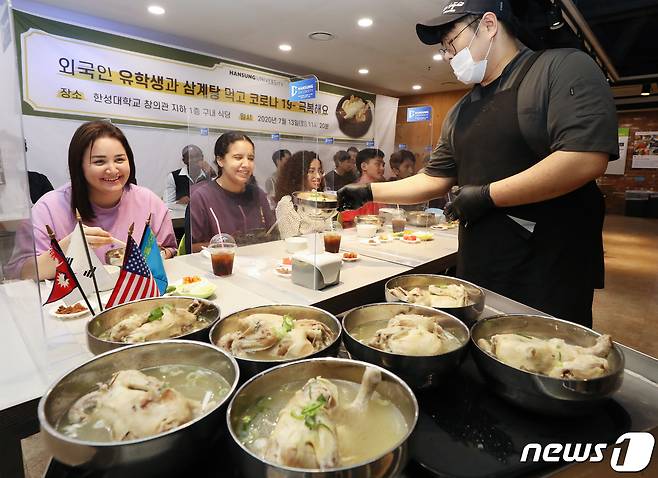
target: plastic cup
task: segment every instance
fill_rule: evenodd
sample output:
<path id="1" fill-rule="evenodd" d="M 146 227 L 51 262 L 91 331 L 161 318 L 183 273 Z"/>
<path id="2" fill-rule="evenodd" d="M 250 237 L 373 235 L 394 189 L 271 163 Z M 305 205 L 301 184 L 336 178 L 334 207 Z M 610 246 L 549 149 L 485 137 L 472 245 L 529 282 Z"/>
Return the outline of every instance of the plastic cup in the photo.
<path id="1" fill-rule="evenodd" d="M 341 234 L 342 228 L 338 222 L 334 221 L 331 228 L 324 231 L 323 237 L 324 239 L 324 248 L 326 252 L 333 253 L 339 253 L 341 240 Z"/>
<path id="2" fill-rule="evenodd" d="M 235 255 L 237 247 L 234 239 L 229 234 L 218 234 L 212 238 L 208 246 L 213 272 L 217 276 L 228 276 L 232 274 Z"/>

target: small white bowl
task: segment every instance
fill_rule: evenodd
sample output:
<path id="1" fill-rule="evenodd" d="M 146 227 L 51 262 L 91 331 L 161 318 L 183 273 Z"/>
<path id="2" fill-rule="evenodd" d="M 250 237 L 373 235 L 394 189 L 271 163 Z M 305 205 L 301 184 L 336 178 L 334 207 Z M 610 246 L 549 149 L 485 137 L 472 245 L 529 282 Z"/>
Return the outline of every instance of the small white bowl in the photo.
<path id="1" fill-rule="evenodd" d="M 370 238 L 376 235 L 378 229 L 378 225 L 372 224 L 363 223 L 356 225 L 357 237 L 362 238 Z"/>
<path id="2" fill-rule="evenodd" d="M 293 237 L 289 237 L 284 240 L 285 244 L 285 250 L 289 253 L 293 253 L 304 250 L 308 247 L 308 240 L 304 237 L 299 237 L 295 236 Z"/>

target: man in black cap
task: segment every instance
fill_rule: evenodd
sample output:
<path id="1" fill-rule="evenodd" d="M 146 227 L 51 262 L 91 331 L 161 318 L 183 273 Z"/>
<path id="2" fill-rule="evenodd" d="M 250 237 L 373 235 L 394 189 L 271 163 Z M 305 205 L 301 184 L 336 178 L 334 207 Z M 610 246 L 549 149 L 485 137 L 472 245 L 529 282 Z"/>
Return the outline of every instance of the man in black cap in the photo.
<path id="1" fill-rule="evenodd" d="M 165 190 L 163 196 L 163 201 L 168 204 L 177 203 L 186 205 L 189 201 L 189 193 L 190 185 L 208 179 L 212 179 L 215 174 L 210 164 L 205 161 L 201 149 L 193 143 L 184 147 L 181 152 L 182 157 L 183 167 L 169 173 L 166 180 Z"/>
<path id="2" fill-rule="evenodd" d="M 442 44 L 441 52 L 460 81 L 473 87 L 447 114 L 438 143 L 423 174 L 394 182 L 347 186 L 338 192 L 340 208 L 353 209 L 368 201 L 387 203 L 417 203 L 441 196 L 458 184 L 458 196 L 444 209 L 448 219 L 460 219 L 457 276 L 564 319 L 591 326 L 593 290 L 603 286 L 602 228 L 604 209 L 603 200 L 594 180 L 605 172 L 608 161 L 618 158 L 617 121 L 612 94 L 600 69 L 588 55 L 576 49 L 559 49 L 534 52 L 525 47 L 515 36 L 516 22 L 506 0 L 441 1 L 440 15 L 429 22 L 416 25 L 417 36 L 426 44 Z"/>

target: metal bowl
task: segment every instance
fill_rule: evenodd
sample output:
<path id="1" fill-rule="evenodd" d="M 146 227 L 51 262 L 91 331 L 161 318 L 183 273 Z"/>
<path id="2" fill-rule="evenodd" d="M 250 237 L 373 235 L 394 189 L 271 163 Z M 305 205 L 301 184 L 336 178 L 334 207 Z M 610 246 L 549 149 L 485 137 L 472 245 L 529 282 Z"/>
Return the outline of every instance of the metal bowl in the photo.
<path id="1" fill-rule="evenodd" d="M 202 328 L 189 333 L 174 337 L 171 339 L 181 339 L 207 342 L 208 330 L 220 317 L 220 312 L 218 306 L 207 300 L 191 297 L 177 296 L 175 297 L 160 297 L 144 299 L 126 303 L 107 309 L 97 315 L 87 323 L 87 344 L 90 351 L 96 355 L 131 344 L 124 342 L 120 342 L 101 339 L 100 335 L 131 314 L 147 312 L 165 304 L 169 304 L 175 307 L 187 308 L 194 301 L 198 301 L 206 306 L 204 311 L 200 315 L 209 323 Z"/>
<path id="2" fill-rule="evenodd" d="M 441 286 L 439 285 L 457 284 L 462 285 L 466 288 L 471 304 L 463 307 L 441 308 L 440 309 L 456 317 L 469 326 L 476 322 L 484 310 L 485 302 L 485 293 L 483 289 L 474 284 L 458 278 L 447 276 L 427 274 L 410 274 L 396 277 L 386 282 L 385 287 L 385 297 L 387 302 L 400 302 L 400 300 L 388 291 L 396 287 L 401 287 L 408 290 L 415 287 L 426 288 L 430 285 Z"/>
<path id="3" fill-rule="evenodd" d="M 334 334 L 334 340 L 326 347 L 304 358 L 336 356 L 339 349 L 342 330 L 339 320 L 333 315 L 317 307 L 300 305 L 275 304 L 277 305 L 265 305 L 244 309 L 224 317 L 211 328 L 209 336 L 211 344 L 218 344 L 221 337 L 226 334 L 239 330 L 238 323 L 241 318 L 257 313 L 266 313 L 283 315 L 289 314 L 296 318 L 305 318 L 318 320 L 328 326 Z M 278 365 L 300 359 L 261 360 L 235 356 L 242 372 L 243 380 Z"/>
<path id="4" fill-rule="evenodd" d="M 338 201 L 336 193 L 302 191 L 292 192 L 293 203 L 297 206 L 297 210 L 303 215 L 309 218 L 325 220 L 330 218 L 337 214 Z"/>
<path id="5" fill-rule="evenodd" d="M 334 478 L 381 478 L 399 476 L 408 461 L 407 442 L 418 420 L 418 404 L 412 390 L 398 377 L 384 369 L 362 362 L 333 358 L 317 358 L 290 363 L 272 368 L 252 378 L 239 389 L 229 405 L 227 413 L 227 423 L 241 471 L 243 476 L 251 478 L 264 477 L 291 478 L 307 478 L 311 477 Z M 240 418 L 249 407 L 259 398 L 279 389 L 283 384 L 307 380 L 319 376 L 328 379 L 344 380 L 359 383 L 366 367 L 374 367 L 379 369 L 382 375 L 382 381 L 376 388 L 377 392 L 397 406 L 404 417 L 408 427 L 408 432 L 394 447 L 383 454 L 368 461 L 347 467 L 324 470 L 292 468 L 269 462 L 251 452 L 240 442 L 235 430 L 241 423 Z M 376 434 L 376 425 L 372 431 Z"/>
<path id="6" fill-rule="evenodd" d="M 438 223 L 436 215 L 433 213 L 422 211 L 411 211 L 407 213 L 407 221 L 409 225 L 421 227 L 428 227 L 434 225 Z"/>
<path id="7" fill-rule="evenodd" d="M 175 469 L 181 470 L 189 465 L 190 457 L 199 454 L 221 434 L 228 401 L 237 387 L 239 371 L 236 361 L 228 354 L 212 345 L 191 341 L 173 340 L 146 343 L 123 347 L 95 357 L 64 375 L 49 388 L 40 400 L 38 407 L 38 415 L 47 450 L 59 461 L 65 464 L 93 470 L 127 470 L 125 476 L 163 476 Z M 200 366 L 221 374 L 231 386 L 227 395 L 208 413 L 172 430 L 148 438 L 117 442 L 92 442 L 69 437 L 57 431 L 56 424 L 78 398 L 96 388 L 98 383 L 108 381 L 114 372 L 125 369 L 141 369 L 166 364 L 175 364 Z"/>
<path id="8" fill-rule="evenodd" d="M 554 415 L 570 415 L 590 413 L 596 410 L 595 406 L 609 397 L 621 387 L 624 370 L 624 356 L 620 349 L 614 345 L 608 356 L 610 370 L 607 375 L 589 380 L 577 379 L 561 379 L 521 370 L 506 364 L 484 351 L 476 342 L 480 339 L 488 339 L 495 334 L 506 333 L 520 333 L 533 336 L 551 338 L 560 338 L 574 345 L 590 347 L 601 334 L 583 326 L 555 318 L 531 315 L 514 314 L 488 317 L 480 320 L 471 329 L 471 339 L 474 359 L 479 369 L 492 385 L 495 393 L 521 407 L 537 412 Z"/>
<path id="9" fill-rule="evenodd" d="M 354 358 L 378 365 L 387 369 L 404 379 L 411 388 L 420 390 L 433 388 L 439 385 L 442 377 L 458 369 L 468 350 L 469 338 L 469 330 L 461 321 L 450 315 L 434 308 L 419 305 L 399 303 L 376 303 L 354 308 L 346 313 L 342 322 L 344 332 L 343 341 L 348 352 Z M 431 356 L 411 356 L 389 353 L 367 345 L 356 339 L 352 334 L 355 327 L 371 321 L 389 319 L 401 313 L 417 314 L 427 316 L 438 317 L 442 327 L 457 337 L 462 345 L 458 349 L 442 354 Z"/>

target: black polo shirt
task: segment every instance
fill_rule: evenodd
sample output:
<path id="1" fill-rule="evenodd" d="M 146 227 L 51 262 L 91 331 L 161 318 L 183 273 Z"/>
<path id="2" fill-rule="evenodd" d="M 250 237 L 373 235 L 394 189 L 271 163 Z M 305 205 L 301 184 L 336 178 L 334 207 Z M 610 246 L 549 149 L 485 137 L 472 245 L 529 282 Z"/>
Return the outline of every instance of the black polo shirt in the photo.
<path id="1" fill-rule="evenodd" d="M 519 88 L 517 109 L 521 133 L 532 150 L 542 159 L 556 151 L 589 152 L 609 153 L 611 161 L 617 159 L 619 154 L 616 108 L 611 90 L 599 66 L 584 52 L 574 49 L 554 49 L 545 51 L 530 69 Z M 499 78 L 485 87 L 478 84 L 449 111 L 443 125 L 438 145 L 432 153 L 424 173 L 437 177 L 457 177 L 454 157 L 453 136 L 455 124 L 462 104 L 470 97 L 474 102 L 483 97 L 510 88 L 523 65 L 531 57 L 532 50 L 524 47 L 507 66 Z"/>

